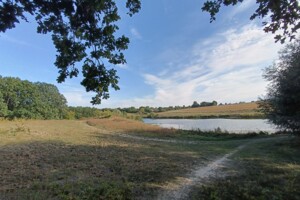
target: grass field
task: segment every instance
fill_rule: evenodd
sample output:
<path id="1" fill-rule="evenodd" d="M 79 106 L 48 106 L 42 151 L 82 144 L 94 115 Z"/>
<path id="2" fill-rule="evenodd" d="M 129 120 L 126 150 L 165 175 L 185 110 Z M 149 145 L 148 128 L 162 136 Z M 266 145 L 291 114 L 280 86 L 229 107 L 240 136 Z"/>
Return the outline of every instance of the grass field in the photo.
<path id="1" fill-rule="evenodd" d="M 222 105 L 216 106 L 200 107 L 183 109 L 157 113 L 158 114 L 154 117 L 156 118 L 264 118 L 263 114 L 258 111 L 258 107 L 257 103 L 242 103 L 240 104 Z"/>
<path id="2" fill-rule="evenodd" d="M 284 136 L 263 136 L 243 135 L 201 134 L 165 129 L 135 121 L 114 117 L 105 119 L 94 119 L 78 121 L 73 120 L 45 121 L 34 120 L 30 121 L 0 121 L 0 199 L 116 199 L 157 199 L 162 192 L 176 189 L 179 182 L 183 180 L 196 168 L 200 168 L 245 144 L 253 141 L 252 145 L 248 145 L 230 158 L 229 165 L 221 170 L 228 176 L 216 177 L 204 184 L 193 184 L 187 198 L 224 199 L 221 194 L 224 190 L 229 199 L 239 199 L 241 192 L 248 199 L 258 199 L 255 197 L 266 197 L 269 193 L 281 197 L 288 191 L 290 197 L 299 198 L 299 193 L 296 188 L 300 188 L 300 161 L 299 157 L 300 149 L 298 140 Z M 236 184 L 240 186 L 234 190 Z M 272 178 L 277 181 L 272 182 Z"/>

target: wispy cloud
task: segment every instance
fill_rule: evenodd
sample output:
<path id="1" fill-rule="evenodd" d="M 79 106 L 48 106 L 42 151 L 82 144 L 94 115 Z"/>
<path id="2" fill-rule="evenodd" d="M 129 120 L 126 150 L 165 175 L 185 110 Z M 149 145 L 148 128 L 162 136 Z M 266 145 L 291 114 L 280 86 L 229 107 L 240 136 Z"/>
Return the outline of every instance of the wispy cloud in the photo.
<path id="1" fill-rule="evenodd" d="M 254 5 L 255 5 L 255 1 L 251 0 L 244 0 L 244 1 L 236 6 L 235 7 L 232 11 L 231 9 L 231 12 L 230 12 L 228 17 L 230 18 L 234 17 L 239 14 L 244 12 Z"/>
<path id="2" fill-rule="evenodd" d="M 128 69 L 129 68 L 127 64 L 117 64 L 116 67 L 123 69 Z"/>
<path id="3" fill-rule="evenodd" d="M 17 39 L 13 37 L 9 36 L 6 34 L 1 34 L 0 36 L 0 40 L 1 40 L 12 43 L 18 45 L 20 45 L 30 47 L 36 47 L 31 44 L 22 40 Z"/>
<path id="4" fill-rule="evenodd" d="M 142 36 L 139 31 L 135 28 L 131 28 L 130 31 L 133 37 L 137 39 L 142 39 Z"/>
<path id="5" fill-rule="evenodd" d="M 139 106 L 144 105 L 160 106 L 177 105 L 190 105 L 194 100 L 201 101 L 207 101 L 216 100 L 220 102 L 230 102 L 255 100 L 259 96 L 263 94 L 265 89 L 266 84 L 262 77 L 262 68 L 270 65 L 277 55 L 280 45 L 274 43 L 272 35 L 268 35 L 255 25 L 251 24 L 249 25 L 219 33 L 205 40 L 200 41 L 193 46 L 189 51 L 184 53 L 191 55 L 187 59 L 181 63 L 180 68 L 167 73 L 163 71 L 157 74 L 144 74 L 145 82 L 155 88 L 155 94 L 142 98 L 131 99 L 131 105 Z"/>

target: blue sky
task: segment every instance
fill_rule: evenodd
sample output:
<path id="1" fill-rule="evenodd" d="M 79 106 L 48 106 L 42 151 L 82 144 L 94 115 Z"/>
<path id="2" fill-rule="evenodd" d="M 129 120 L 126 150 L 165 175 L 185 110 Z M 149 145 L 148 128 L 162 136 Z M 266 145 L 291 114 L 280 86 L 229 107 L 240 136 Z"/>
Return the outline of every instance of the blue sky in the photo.
<path id="1" fill-rule="evenodd" d="M 130 38 L 131 42 L 129 48 L 125 53 L 127 60 L 127 65 L 111 66 L 117 69 L 120 80 L 121 91 L 111 91 L 111 98 L 103 101 L 101 105 L 96 107 L 162 106 L 191 105 L 193 101 L 210 101 L 214 100 L 224 103 L 255 100 L 264 94 L 267 83 L 262 78 L 262 69 L 272 64 L 277 57 L 277 52 L 283 46 L 274 42 L 273 35 L 264 33 L 261 26 L 261 21 L 250 21 L 249 18 L 255 9 L 255 1 L 247 0 L 235 7 L 222 8 L 221 12 L 217 15 L 217 21 L 209 24 L 209 15 L 201 11 L 203 1 L 195 0 L 182 1 L 178 0 L 142 0 L 142 8 L 140 12 L 132 17 L 126 16 L 127 11 L 122 4 L 120 10 L 122 19 L 118 24 L 120 28 L 120 33 L 124 34 Z M 0 34 L 0 75 L 17 77 L 35 82 L 37 81 L 55 84 L 66 98 L 70 106 L 91 106 L 90 101 L 94 93 L 86 93 L 84 88 L 80 84 L 80 77 L 69 80 L 62 84 L 56 83 L 58 71 L 54 65 L 56 51 L 52 43 L 51 36 L 36 34 L 36 25 L 32 19 L 29 23 L 22 22 L 16 28 Z"/>

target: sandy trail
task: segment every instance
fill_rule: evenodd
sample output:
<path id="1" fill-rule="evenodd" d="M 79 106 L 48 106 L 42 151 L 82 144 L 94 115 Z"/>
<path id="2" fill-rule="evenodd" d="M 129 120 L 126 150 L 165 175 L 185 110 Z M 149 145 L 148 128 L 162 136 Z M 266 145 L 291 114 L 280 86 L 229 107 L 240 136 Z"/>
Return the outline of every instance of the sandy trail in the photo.
<path id="1" fill-rule="evenodd" d="M 198 184 L 210 176 L 214 175 L 229 159 L 228 158 L 237 152 L 256 139 L 253 140 L 244 144 L 239 146 L 235 149 L 229 153 L 224 155 L 224 156 L 213 161 L 206 166 L 200 165 L 188 175 L 184 178 L 179 178 L 181 179 L 174 182 L 169 183 L 163 188 L 167 188 L 162 193 L 158 195 L 158 200 L 167 200 L 171 199 L 173 200 L 186 199 L 188 194 L 190 190 L 196 183 Z M 206 141 L 202 142 L 194 141 L 188 141 L 172 139 L 149 138 L 149 137 L 136 136 L 125 134 L 118 134 L 118 136 L 137 140 L 148 141 L 162 142 L 171 143 L 191 144 L 208 143 L 216 143 L 214 142 Z M 264 140 L 263 138 L 258 140 Z"/>
<path id="2" fill-rule="evenodd" d="M 194 186 L 197 182 L 197 184 L 201 183 L 201 180 L 204 180 L 210 176 L 214 175 L 217 171 L 219 169 L 228 161 L 228 158 L 246 146 L 248 144 L 245 144 L 238 147 L 234 150 L 220 158 L 215 160 L 207 165 L 206 166 L 202 166 L 202 165 L 193 170 L 192 173 L 185 178 L 179 181 L 181 182 L 177 183 L 170 183 L 165 187 L 168 188 L 174 188 L 172 189 L 168 189 L 159 195 L 157 199 L 160 200 L 167 200 L 171 199 L 173 200 L 186 199 L 192 186 Z"/>
<path id="3" fill-rule="evenodd" d="M 281 138 L 285 138 L 287 136 L 279 136 L 281 137 L 267 138 L 246 139 L 240 140 L 234 140 L 237 141 L 245 141 L 245 143 L 239 146 L 232 151 L 206 165 L 207 166 L 200 165 L 194 170 L 185 177 L 179 178 L 173 182 L 169 182 L 168 184 L 164 186 L 164 191 L 158 195 L 157 199 L 160 200 L 170 200 L 170 199 L 174 200 L 187 199 L 189 193 L 192 187 L 197 184 L 202 184 L 210 177 L 215 175 L 219 172 L 222 173 L 221 168 L 225 166 L 230 160 L 229 157 L 230 157 L 248 145 L 255 142 L 260 142 L 277 139 Z M 149 138 L 149 137 L 136 136 L 125 134 L 118 134 L 118 136 L 137 140 L 148 141 L 162 142 L 171 143 L 191 144 L 216 143 L 216 141 L 212 142 L 208 141 L 201 142 L 197 141 L 188 141 L 172 139 Z"/>
<path id="4" fill-rule="evenodd" d="M 280 136 L 282 137 L 272 138 L 265 138 L 253 139 L 239 146 L 229 153 L 224 155 L 224 156 L 215 160 L 211 162 L 207 165 L 205 166 L 201 165 L 199 166 L 188 175 L 180 180 L 172 183 L 173 182 L 169 183 L 165 186 L 166 189 L 162 193 L 158 195 L 158 200 L 167 200 L 171 199 L 174 200 L 187 199 L 189 193 L 192 187 L 193 186 L 197 184 L 203 184 L 205 180 L 208 180 L 208 178 L 215 175 L 219 172 L 222 173 L 221 168 L 225 166 L 230 160 L 229 157 L 230 157 L 248 145 L 252 143 L 262 142 L 270 140 L 272 140 L 280 138 L 285 138 L 285 136 Z"/>

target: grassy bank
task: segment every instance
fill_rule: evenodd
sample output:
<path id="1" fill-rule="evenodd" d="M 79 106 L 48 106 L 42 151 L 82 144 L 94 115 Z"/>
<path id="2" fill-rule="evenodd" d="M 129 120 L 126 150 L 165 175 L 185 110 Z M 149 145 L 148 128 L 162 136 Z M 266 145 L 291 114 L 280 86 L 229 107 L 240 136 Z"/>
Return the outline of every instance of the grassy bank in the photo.
<path id="1" fill-rule="evenodd" d="M 172 183 L 182 179 L 194 168 L 200 166 L 205 166 L 212 161 L 235 149 L 239 146 L 254 139 L 269 136 L 208 134 L 202 133 L 182 132 L 170 129 L 164 129 L 136 121 L 114 117 L 105 119 L 74 121 L 76 120 L 44 121 L 35 120 L 29 121 L 0 121 L 0 199 L 154 199 L 163 191 L 172 187 Z M 233 158 L 241 165 L 239 160 L 246 156 L 242 152 L 239 156 Z M 199 188 L 195 187 L 192 194 L 198 196 Z M 249 155 L 256 152 L 254 147 L 249 149 Z M 286 157 L 286 162 L 294 161 L 292 157 Z M 150 140 L 146 138 L 156 138 L 161 140 Z M 297 147 L 292 153 L 299 153 Z M 272 143 L 266 143 L 265 148 Z M 297 161 L 294 166 L 299 166 Z M 239 170 L 239 165 L 235 168 Z"/>
<path id="2" fill-rule="evenodd" d="M 153 115 L 147 117 L 158 118 L 162 118 L 181 119 L 185 118 L 186 119 L 199 119 L 218 118 L 222 118 L 245 119 L 260 119 L 264 118 L 264 115 L 258 111 L 258 107 L 257 103 L 243 103 L 239 104 L 225 105 L 213 106 L 203 107 L 191 108 L 176 110 L 169 111 L 165 112 L 157 113 Z"/>

